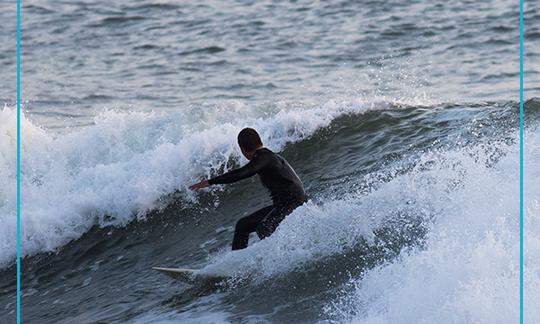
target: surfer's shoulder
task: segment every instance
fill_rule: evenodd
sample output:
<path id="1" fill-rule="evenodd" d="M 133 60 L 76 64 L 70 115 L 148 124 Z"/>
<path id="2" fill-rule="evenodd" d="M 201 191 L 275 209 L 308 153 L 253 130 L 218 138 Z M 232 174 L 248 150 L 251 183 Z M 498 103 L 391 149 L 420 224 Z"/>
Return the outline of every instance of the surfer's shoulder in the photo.
<path id="1" fill-rule="evenodd" d="M 271 161 L 274 161 L 276 157 L 276 154 L 270 150 L 264 147 L 255 152 L 255 153 L 252 160 L 257 162 L 255 163 L 261 163 L 265 165 L 268 165 L 268 163 L 274 163 Z"/>
<path id="2" fill-rule="evenodd" d="M 254 157 L 260 157 L 274 155 L 276 154 L 267 148 L 265 147 L 259 149 L 255 152 Z"/>

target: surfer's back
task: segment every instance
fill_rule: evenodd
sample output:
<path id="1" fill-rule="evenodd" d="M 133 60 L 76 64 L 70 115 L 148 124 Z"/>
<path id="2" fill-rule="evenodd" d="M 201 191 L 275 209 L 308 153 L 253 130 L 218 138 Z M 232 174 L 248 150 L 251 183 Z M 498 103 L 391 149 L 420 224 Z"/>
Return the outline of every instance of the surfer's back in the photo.
<path id="1" fill-rule="evenodd" d="M 281 155 L 277 154 L 266 148 L 262 148 L 256 151 L 253 159 L 265 166 L 257 172 L 263 184 L 270 192 L 273 202 L 276 207 L 284 207 L 290 204 L 303 203 L 306 199 L 305 191 L 302 183 L 298 176 L 290 164 Z"/>

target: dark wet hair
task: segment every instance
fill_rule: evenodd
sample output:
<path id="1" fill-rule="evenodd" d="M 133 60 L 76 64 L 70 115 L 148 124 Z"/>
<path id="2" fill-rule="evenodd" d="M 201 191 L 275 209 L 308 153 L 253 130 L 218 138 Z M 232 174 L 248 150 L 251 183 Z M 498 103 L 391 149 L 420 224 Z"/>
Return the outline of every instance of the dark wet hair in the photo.
<path id="1" fill-rule="evenodd" d="M 252 151 L 262 146 L 263 145 L 260 137 L 256 130 L 252 128 L 244 128 L 239 133 L 237 138 L 239 146 L 246 151 Z"/>

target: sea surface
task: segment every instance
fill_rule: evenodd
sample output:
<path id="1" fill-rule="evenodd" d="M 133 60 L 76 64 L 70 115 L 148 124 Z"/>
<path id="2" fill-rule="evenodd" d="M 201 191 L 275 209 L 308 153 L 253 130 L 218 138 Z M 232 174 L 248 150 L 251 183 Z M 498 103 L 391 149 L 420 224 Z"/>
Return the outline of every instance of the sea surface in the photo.
<path id="1" fill-rule="evenodd" d="M 519 314 L 519 1 L 494 0 L 448 1 L 436 0 L 292 1 L 22 0 L 22 123 L 22 322 L 31 323 L 516 323 Z M 283 155 L 294 167 L 305 185 L 311 200 L 288 216 L 272 236 L 261 242 L 254 236 L 248 249 L 230 252 L 235 221 L 270 202 L 257 178 L 192 193 L 188 185 L 246 163 L 236 144 L 237 131 L 247 126 L 256 128 L 269 148 Z M 0 324 L 15 321 L 16 196 L 15 191 L 16 103 L 15 1 L 1 1 L 0 10 Z M 525 322 L 540 323 L 540 114 L 540 2 L 525 0 L 525 140 L 524 163 Z M 229 274 L 232 280 L 214 289 L 180 283 L 150 269 L 154 266 L 201 268 L 203 272 Z"/>

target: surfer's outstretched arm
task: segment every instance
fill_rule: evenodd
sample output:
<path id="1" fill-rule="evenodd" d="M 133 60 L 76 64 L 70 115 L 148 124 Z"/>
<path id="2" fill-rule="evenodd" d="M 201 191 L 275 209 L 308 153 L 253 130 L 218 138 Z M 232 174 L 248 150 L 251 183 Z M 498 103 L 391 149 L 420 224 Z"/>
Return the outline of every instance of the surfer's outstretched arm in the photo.
<path id="1" fill-rule="evenodd" d="M 210 185 L 219 184 L 224 184 L 233 183 L 252 176 L 256 174 L 260 169 L 264 167 L 266 159 L 262 158 L 255 158 L 241 168 L 235 169 L 222 175 L 206 180 L 200 182 L 189 187 L 191 190 L 204 188 Z"/>
<path id="2" fill-rule="evenodd" d="M 245 128 L 238 134 L 238 143 L 243 155 L 250 161 L 244 166 L 208 180 L 204 180 L 189 187 L 192 190 L 204 188 L 214 184 L 223 184 L 232 183 L 252 176 L 256 174 L 269 163 L 268 156 L 264 157 L 257 154 L 257 151 L 263 148 L 263 145 L 259 135 L 253 128 Z"/>
<path id="3" fill-rule="evenodd" d="M 210 185 L 217 184 L 222 184 L 233 183 L 252 176 L 256 174 L 264 165 L 263 159 L 253 159 L 243 167 L 236 169 L 219 176 L 213 178 L 208 180 Z"/>

